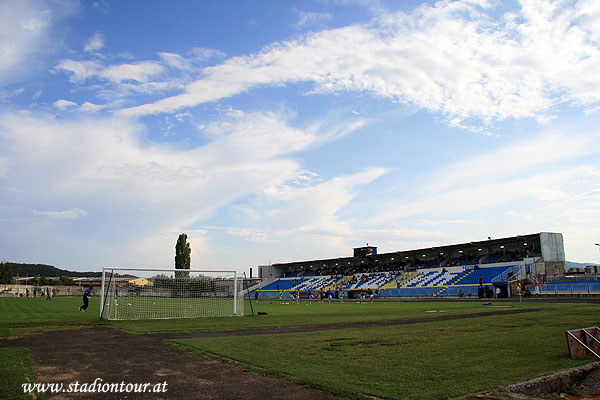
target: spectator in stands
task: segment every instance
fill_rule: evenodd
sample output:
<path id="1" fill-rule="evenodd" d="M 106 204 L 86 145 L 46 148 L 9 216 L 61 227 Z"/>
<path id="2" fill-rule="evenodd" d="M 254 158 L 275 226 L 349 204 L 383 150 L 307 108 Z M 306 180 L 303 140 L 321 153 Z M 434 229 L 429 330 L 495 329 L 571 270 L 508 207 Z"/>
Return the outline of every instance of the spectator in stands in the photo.
<path id="1" fill-rule="evenodd" d="M 465 295 L 464 294 L 461 288 L 458 293 L 458 297 L 461 298 Z"/>

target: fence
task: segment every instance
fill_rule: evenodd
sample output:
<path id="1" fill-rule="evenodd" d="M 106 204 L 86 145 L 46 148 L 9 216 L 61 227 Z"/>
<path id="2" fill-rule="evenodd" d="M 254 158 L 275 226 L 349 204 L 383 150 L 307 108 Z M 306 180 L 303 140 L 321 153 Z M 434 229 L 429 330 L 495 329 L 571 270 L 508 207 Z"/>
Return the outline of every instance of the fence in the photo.
<path id="1" fill-rule="evenodd" d="M 28 288 L 30 297 L 38 296 L 45 295 L 47 289 L 50 289 L 52 296 L 80 296 L 86 288 L 85 286 L 60 286 L 44 285 L 40 286 L 30 285 L 22 285 L 0 284 L 0 297 L 26 297 Z"/>
<path id="2" fill-rule="evenodd" d="M 600 295 L 600 280 L 595 281 L 572 281 L 553 282 L 540 285 L 540 294 L 549 295 Z M 534 287 L 530 285 L 530 290 L 533 292 Z"/>

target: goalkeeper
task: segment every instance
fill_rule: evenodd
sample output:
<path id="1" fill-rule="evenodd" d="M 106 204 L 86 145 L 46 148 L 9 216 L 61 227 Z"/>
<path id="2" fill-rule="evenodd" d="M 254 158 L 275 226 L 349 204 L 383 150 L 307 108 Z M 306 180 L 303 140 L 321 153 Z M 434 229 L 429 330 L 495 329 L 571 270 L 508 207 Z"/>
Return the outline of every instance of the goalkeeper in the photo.
<path id="1" fill-rule="evenodd" d="M 79 309 L 80 312 L 84 312 L 87 308 L 89 303 L 89 297 L 91 296 L 91 292 L 93 288 L 93 287 L 91 284 L 88 289 L 84 292 L 83 297 L 83 303 L 84 303 Z"/>

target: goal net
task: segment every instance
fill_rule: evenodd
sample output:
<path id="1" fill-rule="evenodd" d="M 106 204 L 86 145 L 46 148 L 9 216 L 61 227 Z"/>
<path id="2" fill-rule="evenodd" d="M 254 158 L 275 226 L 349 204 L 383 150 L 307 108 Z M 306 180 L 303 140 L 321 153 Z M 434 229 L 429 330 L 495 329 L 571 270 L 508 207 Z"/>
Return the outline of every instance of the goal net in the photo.
<path id="1" fill-rule="evenodd" d="M 243 279 L 234 271 L 216 271 L 194 270 L 117 268 L 103 268 L 100 318 L 115 320 L 186 318 L 230 316 L 242 316 L 244 311 L 243 292 Z"/>

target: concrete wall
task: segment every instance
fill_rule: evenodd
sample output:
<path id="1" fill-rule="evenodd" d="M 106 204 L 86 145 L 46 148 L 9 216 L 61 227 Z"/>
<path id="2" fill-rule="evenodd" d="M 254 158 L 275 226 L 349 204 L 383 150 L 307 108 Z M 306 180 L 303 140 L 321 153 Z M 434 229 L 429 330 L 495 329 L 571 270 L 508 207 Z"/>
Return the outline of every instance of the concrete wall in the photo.
<path id="1" fill-rule="evenodd" d="M 540 235 L 541 251 L 544 261 L 549 262 L 561 262 L 564 264 L 565 260 L 565 256 L 563 238 L 562 234 L 558 233 L 541 232 Z"/>

